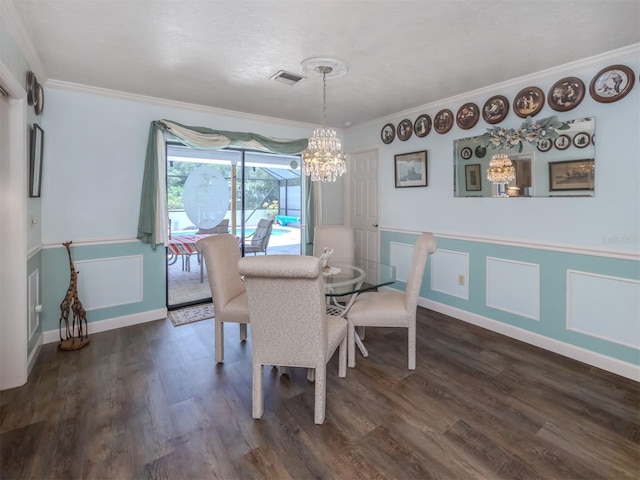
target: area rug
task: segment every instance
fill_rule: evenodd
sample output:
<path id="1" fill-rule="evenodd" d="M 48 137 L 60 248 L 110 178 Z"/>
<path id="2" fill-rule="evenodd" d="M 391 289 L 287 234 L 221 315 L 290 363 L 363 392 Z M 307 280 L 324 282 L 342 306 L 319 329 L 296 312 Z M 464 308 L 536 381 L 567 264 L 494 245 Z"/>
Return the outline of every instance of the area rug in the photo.
<path id="1" fill-rule="evenodd" d="M 174 326 L 178 326 L 196 322 L 214 317 L 214 308 L 212 303 L 206 303 L 183 308 L 169 312 L 168 315 Z"/>

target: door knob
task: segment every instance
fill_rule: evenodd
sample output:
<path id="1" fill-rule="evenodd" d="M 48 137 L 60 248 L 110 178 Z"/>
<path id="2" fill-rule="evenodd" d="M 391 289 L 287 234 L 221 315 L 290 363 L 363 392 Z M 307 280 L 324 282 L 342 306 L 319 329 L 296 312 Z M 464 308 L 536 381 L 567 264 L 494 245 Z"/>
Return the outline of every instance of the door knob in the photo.
<path id="1" fill-rule="evenodd" d="M 378 224 L 373 224 L 372 226 L 376 228 L 378 227 Z"/>

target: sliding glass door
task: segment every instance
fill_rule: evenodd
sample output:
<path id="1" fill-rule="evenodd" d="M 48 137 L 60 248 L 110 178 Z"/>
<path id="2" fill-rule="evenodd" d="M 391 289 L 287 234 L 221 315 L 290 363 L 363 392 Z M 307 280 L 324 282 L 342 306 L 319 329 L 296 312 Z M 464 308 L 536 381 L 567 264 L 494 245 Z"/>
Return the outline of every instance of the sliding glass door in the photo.
<path id="1" fill-rule="evenodd" d="M 170 238 L 167 250 L 167 305 L 169 309 L 209 301 L 211 296 L 207 276 L 206 268 L 196 248 L 196 241 L 206 235 L 229 233 L 237 237 L 240 249 L 247 244 L 247 255 L 297 254 L 301 253 L 302 200 L 304 195 L 298 157 L 277 155 L 239 150 L 199 150 L 180 145 L 169 144 L 167 148 L 167 197 Z M 273 223 L 266 242 L 260 238 L 261 226 Z"/>

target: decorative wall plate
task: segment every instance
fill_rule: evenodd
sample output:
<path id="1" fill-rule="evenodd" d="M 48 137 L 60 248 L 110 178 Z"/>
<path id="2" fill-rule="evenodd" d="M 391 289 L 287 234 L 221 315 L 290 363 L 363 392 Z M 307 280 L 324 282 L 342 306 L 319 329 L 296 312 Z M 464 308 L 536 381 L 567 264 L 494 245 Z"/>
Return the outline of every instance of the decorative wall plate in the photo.
<path id="1" fill-rule="evenodd" d="M 602 103 L 610 103 L 619 100 L 628 94 L 634 85 L 635 79 L 633 72 L 630 68 L 624 65 L 613 65 L 603 69 L 596 74 L 590 84 L 590 93 L 593 99 Z"/>
<path id="2" fill-rule="evenodd" d="M 479 158 L 483 158 L 486 154 L 487 151 L 485 147 L 479 146 L 477 146 L 474 151 L 476 157 Z"/>
<path id="3" fill-rule="evenodd" d="M 27 100 L 29 106 L 33 106 L 36 100 L 38 93 L 38 86 L 37 79 L 35 75 L 31 70 L 27 74 L 26 82 Z"/>
<path id="4" fill-rule="evenodd" d="M 453 113 L 448 109 L 443 109 L 438 112 L 434 118 L 434 129 L 437 133 L 442 134 L 446 133 L 451 129 L 453 125 L 454 119 Z"/>
<path id="5" fill-rule="evenodd" d="M 389 123 L 385 125 L 384 125 L 381 131 L 381 137 L 382 141 L 386 144 L 390 144 L 395 138 L 395 128 L 393 124 Z"/>
<path id="6" fill-rule="evenodd" d="M 413 132 L 413 126 L 412 122 L 408 119 L 404 119 L 398 124 L 397 131 L 398 139 L 402 141 L 408 140 L 411 136 Z"/>
<path id="7" fill-rule="evenodd" d="M 546 152 L 550 150 L 552 148 L 553 144 L 552 140 L 546 139 L 541 139 L 543 140 L 539 140 L 537 147 L 538 150 L 542 152 Z"/>
<path id="8" fill-rule="evenodd" d="M 509 102 L 507 98 L 501 95 L 495 95 L 486 101 L 483 107 L 482 114 L 485 121 L 490 124 L 495 124 L 500 122 L 508 115 L 509 107 Z"/>
<path id="9" fill-rule="evenodd" d="M 591 140 L 589 133 L 585 132 L 580 132 L 575 135 L 573 139 L 573 145 L 577 147 L 578 148 L 584 148 L 588 146 L 590 144 Z"/>
<path id="10" fill-rule="evenodd" d="M 470 147 L 464 147 L 461 151 L 461 153 L 460 154 L 462 159 L 466 160 L 470 159 L 472 157 L 473 153 Z"/>
<path id="11" fill-rule="evenodd" d="M 543 91 L 537 87 L 531 86 L 523 89 L 517 94 L 514 100 L 514 106 L 513 104 L 514 111 L 519 117 L 524 118 L 538 114 L 543 109 L 545 98 Z"/>
<path id="12" fill-rule="evenodd" d="M 480 113 L 479 108 L 476 104 L 472 103 L 466 103 L 460 107 L 457 113 L 456 118 L 457 125 L 462 129 L 469 129 L 476 125 L 479 119 Z"/>
<path id="13" fill-rule="evenodd" d="M 555 147 L 559 150 L 564 150 L 568 148 L 571 144 L 571 138 L 567 135 L 564 134 L 559 136 L 554 140 L 554 143 Z"/>
<path id="14" fill-rule="evenodd" d="M 432 127 L 432 121 L 429 115 L 424 114 L 419 116 L 418 116 L 414 123 L 414 132 L 416 136 L 421 137 L 425 137 L 430 131 Z"/>
<path id="15" fill-rule="evenodd" d="M 557 111 L 568 111 L 580 104 L 584 97 L 585 91 L 585 85 L 578 77 L 567 77 L 560 80 L 553 85 L 548 92 L 547 101 L 550 107 Z"/>
<path id="16" fill-rule="evenodd" d="M 34 106 L 35 114 L 39 116 L 42 112 L 44 107 L 44 92 L 43 87 L 42 85 L 38 83 L 37 85 L 38 87 L 37 91 L 38 91 L 37 97 L 34 102 Z"/>

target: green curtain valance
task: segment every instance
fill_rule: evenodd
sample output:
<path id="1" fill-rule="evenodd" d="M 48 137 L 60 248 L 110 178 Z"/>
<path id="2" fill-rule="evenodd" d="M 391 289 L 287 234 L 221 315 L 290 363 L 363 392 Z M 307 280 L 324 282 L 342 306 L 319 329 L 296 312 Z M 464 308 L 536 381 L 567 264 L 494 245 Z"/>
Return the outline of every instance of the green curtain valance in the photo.
<path id="1" fill-rule="evenodd" d="M 167 233 L 166 208 L 166 196 L 164 190 L 158 187 L 165 181 L 166 171 L 166 163 L 164 141 L 166 137 L 172 137 L 193 148 L 214 150 L 232 147 L 289 155 L 299 154 L 307 148 L 308 139 L 288 140 L 268 137 L 254 133 L 236 132 L 216 130 L 205 127 L 186 126 L 178 123 L 166 120 L 158 120 L 151 122 L 146 154 L 142 188 L 137 238 L 143 242 L 149 243 L 154 250 L 157 244 L 165 242 Z"/>

